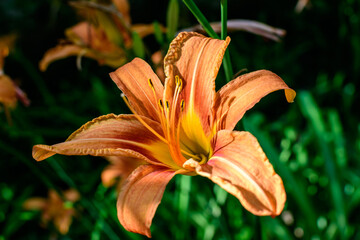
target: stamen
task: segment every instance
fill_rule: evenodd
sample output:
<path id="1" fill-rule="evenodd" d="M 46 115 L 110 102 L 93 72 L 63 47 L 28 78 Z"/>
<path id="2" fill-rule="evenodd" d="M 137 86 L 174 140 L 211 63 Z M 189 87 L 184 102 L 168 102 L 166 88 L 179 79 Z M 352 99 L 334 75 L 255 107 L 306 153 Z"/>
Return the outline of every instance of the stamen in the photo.
<path id="1" fill-rule="evenodd" d="M 163 112 L 163 104 L 161 99 L 159 99 L 159 103 L 157 107 L 157 112 L 156 112 L 159 118 L 162 128 L 165 129 L 166 127 L 166 122 L 164 118 Z M 154 99 L 156 100 L 158 98 L 155 90 L 154 85 L 150 77 L 148 80 L 148 83 L 153 93 Z"/>
<path id="2" fill-rule="evenodd" d="M 167 100 L 165 101 L 166 109 L 167 113 L 169 113 L 170 105 L 169 107 L 169 102 Z"/>
<path id="3" fill-rule="evenodd" d="M 148 81 L 148 83 L 151 89 L 155 90 L 154 87 L 153 83 L 152 82 L 151 78 L 149 78 Z"/>
<path id="4" fill-rule="evenodd" d="M 159 99 L 159 104 L 158 102 L 159 106 L 160 110 L 161 109 L 162 112 L 163 110 L 163 103 L 161 99 Z"/>
<path id="5" fill-rule="evenodd" d="M 125 95 L 123 94 L 121 94 L 121 96 L 128 107 L 134 115 L 139 121 L 144 126 L 156 136 L 162 141 L 168 144 L 168 141 L 164 138 L 152 128 L 133 110 L 128 101 Z"/>
<path id="6" fill-rule="evenodd" d="M 185 107 L 185 102 L 183 98 L 180 103 L 180 107 L 181 111 L 183 111 Z"/>
<path id="7" fill-rule="evenodd" d="M 191 157 L 191 158 L 198 159 L 198 156 L 190 153 L 180 148 L 181 152 L 182 153 Z"/>
<path id="8" fill-rule="evenodd" d="M 175 79 L 176 87 L 180 87 L 180 91 L 182 87 L 182 82 L 181 78 L 177 75 L 176 74 Z"/>

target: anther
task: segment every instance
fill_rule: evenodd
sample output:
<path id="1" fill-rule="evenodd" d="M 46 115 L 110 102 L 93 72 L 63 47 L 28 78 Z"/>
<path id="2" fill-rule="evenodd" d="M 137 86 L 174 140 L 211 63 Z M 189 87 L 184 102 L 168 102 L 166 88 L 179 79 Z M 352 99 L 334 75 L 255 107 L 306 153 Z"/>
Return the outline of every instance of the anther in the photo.
<path id="1" fill-rule="evenodd" d="M 148 81 L 149 86 L 153 89 L 154 89 L 154 86 L 152 82 L 151 78 L 149 78 Z"/>
<path id="2" fill-rule="evenodd" d="M 163 102 L 160 98 L 158 104 L 161 111 L 162 113 L 163 109 Z"/>
<path id="3" fill-rule="evenodd" d="M 170 107 L 169 106 L 169 102 L 167 101 L 165 101 L 166 107 L 168 111 Z"/>
<path id="4" fill-rule="evenodd" d="M 183 98 L 180 103 L 181 112 L 182 111 L 183 111 L 185 106 L 185 102 Z"/>
<path id="5" fill-rule="evenodd" d="M 130 105 L 129 101 L 123 93 L 121 93 L 121 96 L 126 104 L 133 113 L 134 115 L 143 126 L 145 127 L 156 136 L 162 141 L 166 143 L 168 143 L 168 141 L 158 133 L 142 119 L 142 117 L 136 113 Z"/>
<path id="6" fill-rule="evenodd" d="M 178 75 L 176 75 L 175 78 L 176 87 L 179 88 L 180 91 L 182 87 L 182 82 L 181 77 L 180 79 Z"/>

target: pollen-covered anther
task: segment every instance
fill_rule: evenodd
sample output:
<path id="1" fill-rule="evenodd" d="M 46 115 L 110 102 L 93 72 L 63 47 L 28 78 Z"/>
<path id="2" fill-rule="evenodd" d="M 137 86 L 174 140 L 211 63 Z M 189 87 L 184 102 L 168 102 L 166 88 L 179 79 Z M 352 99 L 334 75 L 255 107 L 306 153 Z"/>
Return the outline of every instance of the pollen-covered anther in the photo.
<path id="1" fill-rule="evenodd" d="M 180 103 L 180 107 L 181 111 L 183 111 L 185 107 L 185 102 L 183 98 Z"/>
<path id="2" fill-rule="evenodd" d="M 148 83 L 150 87 L 150 88 L 154 90 L 154 86 L 152 82 L 151 78 L 148 79 Z"/>
<path id="3" fill-rule="evenodd" d="M 181 79 L 177 74 L 175 77 L 175 82 L 177 89 L 178 87 L 180 91 L 182 88 L 182 84 L 183 84 Z"/>
<path id="4" fill-rule="evenodd" d="M 158 104 L 161 110 L 162 112 L 163 110 L 163 102 L 160 98 Z"/>

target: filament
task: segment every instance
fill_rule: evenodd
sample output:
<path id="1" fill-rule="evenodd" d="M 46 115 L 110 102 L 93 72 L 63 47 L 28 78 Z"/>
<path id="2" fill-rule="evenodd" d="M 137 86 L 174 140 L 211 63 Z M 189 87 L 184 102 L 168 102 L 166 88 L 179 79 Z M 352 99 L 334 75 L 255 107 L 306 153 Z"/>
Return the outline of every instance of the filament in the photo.
<path id="1" fill-rule="evenodd" d="M 124 101 L 128 107 L 134 115 L 139 121 L 141 123 L 150 131 L 162 141 L 168 144 L 168 141 L 164 138 L 152 128 L 133 110 L 124 94 L 121 95 L 124 100 Z"/>

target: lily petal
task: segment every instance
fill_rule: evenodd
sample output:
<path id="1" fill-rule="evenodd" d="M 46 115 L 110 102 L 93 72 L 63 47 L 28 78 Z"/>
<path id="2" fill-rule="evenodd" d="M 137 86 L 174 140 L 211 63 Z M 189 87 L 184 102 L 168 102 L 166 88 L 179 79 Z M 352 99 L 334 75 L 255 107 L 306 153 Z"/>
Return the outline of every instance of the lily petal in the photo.
<path id="1" fill-rule="evenodd" d="M 125 21 L 129 24 L 131 23 L 130 11 L 130 7 L 128 1 L 129 0 L 112 0 L 113 4 L 115 5 L 117 9 L 122 15 Z"/>
<path id="2" fill-rule="evenodd" d="M 266 70 L 261 70 L 245 74 L 233 80 L 220 89 L 217 94 L 214 107 L 216 115 L 217 130 L 226 129 L 232 130 L 247 110 L 252 108 L 261 98 L 274 91 L 284 89 L 286 98 L 288 102 L 293 102 L 296 95 L 295 91 L 288 87 L 284 81 L 278 75 Z"/>
<path id="3" fill-rule="evenodd" d="M 7 106 L 12 107 L 14 107 L 16 104 L 17 100 L 16 93 L 16 89 L 15 85 L 11 79 L 6 75 L 1 75 L 0 73 L 0 103 L 2 103 Z"/>
<path id="4" fill-rule="evenodd" d="M 27 210 L 42 210 L 46 207 L 47 203 L 47 200 L 43 198 L 39 197 L 32 197 L 34 198 L 27 199 L 23 204 L 23 208 Z"/>
<path id="5" fill-rule="evenodd" d="M 161 82 L 157 76 L 153 71 L 149 65 L 143 60 L 139 58 L 135 58 L 134 60 L 127 64 L 119 68 L 114 72 L 110 73 L 112 80 L 116 83 L 119 88 L 125 95 L 128 99 L 131 106 L 137 114 L 145 116 L 157 121 L 160 122 L 158 114 L 158 101 L 162 98 L 163 90 L 163 86 Z M 151 79 L 151 83 L 149 83 L 149 79 Z"/>
<path id="6" fill-rule="evenodd" d="M 44 145 L 36 145 L 33 149 L 33 158 L 39 161 L 43 160 L 55 154 L 72 155 L 114 156 L 129 155 L 143 160 L 149 163 L 157 165 L 163 165 L 174 166 L 167 144 L 163 142 L 151 132 L 141 123 L 137 119 L 134 115 L 120 115 L 108 114 L 95 119 L 84 125 L 70 136 L 65 142 L 50 146 Z M 161 135 L 162 131 L 159 124 L 147 118 L 143 117 L 143 121 L 147 123 L 157 134 Z"/>
<path id="7" fill-rule="evenodd" d="M 46 52 L 43 57 L 39 63 L 39 67 L 41 71 L 46 71 L 46 70 L 49 64 L 57 60 L 65 58 L 71 56 L 86 55 L 86 56 L 90 53 L 88 52 L 87 52 L 85 48 L 75 45 L 71 44 L 68 44 L 64 45 L 57 45 L 57 46 L 46 51 Z"/>
<path id="8" fill-rule="evenodd" d="M 70 189 L 68 190 L 63 192 L 64 198 L 68 201 L 75 202 L 79 200 L 80 199 L 80 195 L 79 192 L 74 189 Z"/>
<path id="9" fill-rule="evenodd" d="M 275 172 L 271 164 L 262 150 L 256 138 L 248 132 L 239 132 L 226 130 L 222 130 L 217 134 L 214 154 L 206 164 L 200 165 L 196 168 L 197 173 L 202 176 L 207 177 L 233 195 L 238 198 L 241 203 L 247 210 L 256 215 L 269 215 L 276 216 L 280 214 L 284 207 L 286 196 L 282 180 Z"/>
<path id="10" fill-rule="evenodd" d="M 68 233 L 70 226 L 72 222 L 72 217 L 74 213 L 75 212 L 71 209 L 64 211 L 57 216 L 55 216 L 53 221 L 55 226 L 61 234 L 66 235 L 64 234 Z"/>
<path id="11" fill-rule="evenodd" d="M 150 238 L 151 237 L 150 226 L 156 210 L 161 201 L 165 188 L 168 183 L 176 173 L 168 169 L 157 166 L 149 165 L 142 165 L 133 172 L 126 181 L 122 188 L 117 203 L 118 217 L 121 224 L 126 230 L 145 235 Z"/>
<path id="12" fill-rule="evenodd" d="M 215 95 L 215 80 L 223 58 L 226 48 L 230 41 L 229 37 L 225 40 L 211 39 L 197 33 L 183 32 L 178 35 L 172 42 L 164 61 L 166 79 L 165 84 L 165 97 L 171 104 L 175 89 L 175 75 L 179 76 L 183 83 L 182 97 L 185 101 L 185 113 L 187 110 L 194 111 L 200 116 L 201 122 L 206 133 L 209 133 L 209 118 Z"/>

